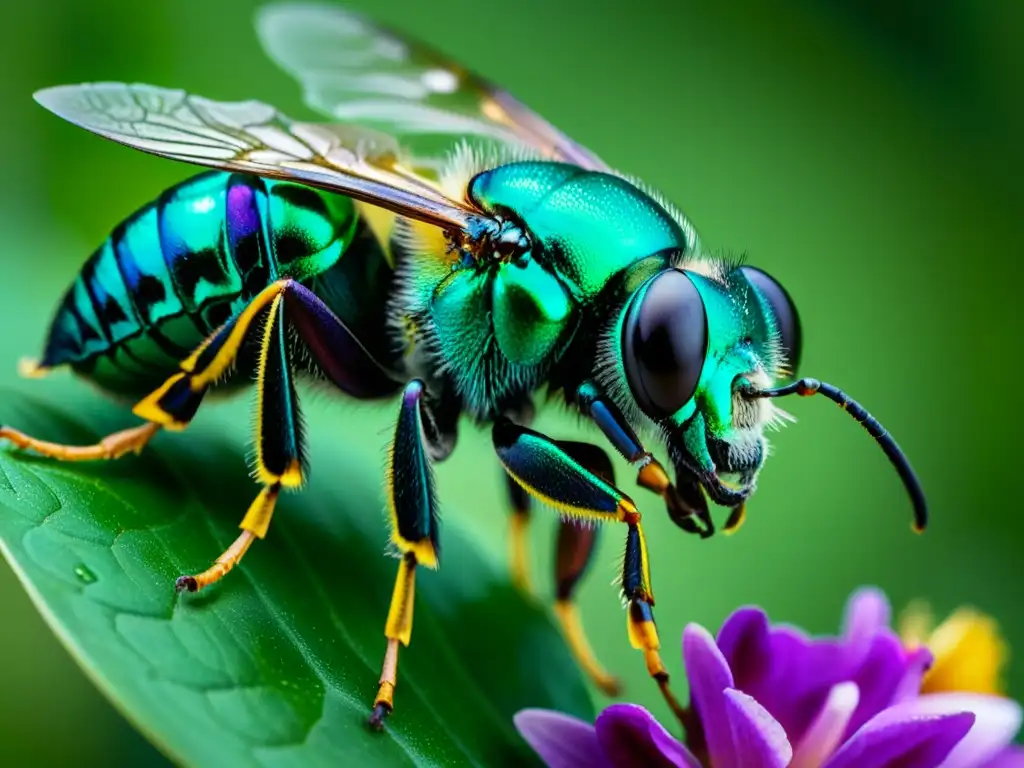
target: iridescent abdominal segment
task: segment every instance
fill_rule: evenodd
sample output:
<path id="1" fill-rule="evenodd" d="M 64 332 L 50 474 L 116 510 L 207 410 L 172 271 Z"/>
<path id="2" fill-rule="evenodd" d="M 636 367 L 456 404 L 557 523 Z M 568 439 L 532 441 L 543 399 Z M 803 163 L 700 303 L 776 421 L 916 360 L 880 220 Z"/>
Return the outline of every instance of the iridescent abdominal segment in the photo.
<path id="1" fill-rule="evenodd" d="M 39 366 L 49 369 L 66 364 L 109 391 L 139 398 L 159 386 L 206 337 L 245 307 L 265 286 L 282 277 L 313 283 L 336 312 L 352 324 L 370 324 L 381 315 L 391 269 L 350 199 L 291 183 L 269 180 L 249 175 L 212 172 L 203 174 L 172 188 L 125 220 L 87 261 L 60 304 L 55 316 Z M 360 263 L 340 265 L 341 258 L 358 239 L 360 245 L 348 259 Z M 364 297 L 363 303 L 352 300 L 356 293 Z"/>

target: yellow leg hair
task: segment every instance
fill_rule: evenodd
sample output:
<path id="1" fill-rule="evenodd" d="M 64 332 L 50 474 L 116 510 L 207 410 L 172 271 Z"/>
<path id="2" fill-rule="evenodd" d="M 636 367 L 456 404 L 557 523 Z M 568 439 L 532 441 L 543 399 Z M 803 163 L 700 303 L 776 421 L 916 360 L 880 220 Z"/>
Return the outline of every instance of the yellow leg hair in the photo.
<path id="1" fill-rule="evenodd" d="M 139 453 L 157 432 L 160 428 L 159 424 L 147 423 L 140 426 L 120 431 L 109 435 L 96 444 L 89 446 L 74 446 L 55 443 L 36 439 L 10 427 L 0 427 L 0 439 L 6 439 L 21 449 L 29 449 L 49 458 L 65 461 L 79 461 L 112 460 L 129 453 Z"/>
<path id="2" fill-rule="evenodd" d="M 618 696 L 621 692 L 621 682 L 603 668 L 596 658 L 581 623 L 577 607 L 568 600 L 557 600 L 554 605 L 554 611 L 568 646 L 578 665 L 604 694 L 610 696 Z"/>
<path id="3" fill-rule="evenodd" d="M 397 684 L 397 674 L 399 645 L 408 646 L 411 639 L 415 590 L 415 576 L 417 561 L 414 554 L 407 552 L 401 560 L 394 588 L 385 629 L 385 635 L 388 641 L 377 693 L 369 723 L 374 730 L 381 730 L 387 717 L 394 708 L 394 691 Z"/>
<path id="4" fill-rule="evenodd" d="M 176 584 L 176 591 L 195 592 L 218 581 L 238 565 L 254 540 L 264 538 L 269 527 L 281 486 L 276 484 L 264 489 L 253 502 L 240 526 L 242 532 L 223 554 L 219 556 L 211 567 L 197 575 L 185 575 L 178 578 Z"/>
<path id="5" fill-rule="evenodd" d="M 201 370 L 197 368 L 201 356 L 216 336 L 214 333 L 181 364 L 182 370 L 191 375 L 191 384 L 194 390 L 198 390 L 218 380 L 224 373 L 235 359 L 242 343 L 250 331 L 253 322 L 261 311 L 272 304 L 278 297 L 282 295 L 292 281 L 288 279 L 281 279 L 266 287 L 246 305 L 231 329 L 227 339 L 210 362 Z"/>

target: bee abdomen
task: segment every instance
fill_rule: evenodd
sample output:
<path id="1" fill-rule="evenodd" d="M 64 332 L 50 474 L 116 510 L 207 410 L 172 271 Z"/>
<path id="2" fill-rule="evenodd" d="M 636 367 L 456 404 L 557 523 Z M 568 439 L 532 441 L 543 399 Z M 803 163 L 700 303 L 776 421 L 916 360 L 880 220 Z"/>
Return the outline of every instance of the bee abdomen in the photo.
<path id="1" fill-rule="evenodd" d="M 110 392 L 140 397 L 161 384 L 203 339 L 273 280 L 281 276 L 306 277 L 332 265 L 348 245 L 357 218 L 350 200 L 295 185 L 269 181 L 255 176 L 215 172 L 202 174 L 173 187 L 119 225 L 87 262 L 64 297 L 52 323 L 41 365 L 48 368 L 66 364 Z"/>

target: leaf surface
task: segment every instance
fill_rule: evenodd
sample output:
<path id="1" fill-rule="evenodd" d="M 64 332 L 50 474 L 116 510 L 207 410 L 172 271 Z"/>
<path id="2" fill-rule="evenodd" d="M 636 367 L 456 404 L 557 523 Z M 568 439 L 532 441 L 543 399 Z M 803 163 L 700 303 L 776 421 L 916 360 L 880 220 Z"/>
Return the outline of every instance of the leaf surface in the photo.
<path id="1" fill-rule="evenodd" d="M 397 563 L 384 555 L 385 536 L 379 454 L 351 448 L 313 428 L 314 477 L 306 491 L 283 498 L 267 539 L 253 545 L 242 566 L 218 584 L 199 594 L 175 596 L 175 577 L 205 568 L 237 535 L 237 524 L 258 489 L 246 474 L 242 441 L 197 424 L 184 433 L 160 435 L 142 455 L 109 463 L 65 464 L 0 448 L 0 545 L 39 609 L 90 677 L 139 728 L 178 763 L 200 766 L 522 765 L 534 758 L 512 727 L 512 714 L 520 708 L 540 705 L 592 718 L 590 698 L 560 638 L 541 610 L 520 597 L 495 567 L 484 562 L 450 519 L 444 526 L 442 570 L 419 573 L 413 643 L 402 651 L 395 711 L 386 734 L 372 734 L 365 725 L 384 650 L 383 628 Z M 10 389 L 0 394 L 0 421 L 51 440 L 85 444 L 126 423 L 123 412 L 105 408 L 83 420 Z"/>

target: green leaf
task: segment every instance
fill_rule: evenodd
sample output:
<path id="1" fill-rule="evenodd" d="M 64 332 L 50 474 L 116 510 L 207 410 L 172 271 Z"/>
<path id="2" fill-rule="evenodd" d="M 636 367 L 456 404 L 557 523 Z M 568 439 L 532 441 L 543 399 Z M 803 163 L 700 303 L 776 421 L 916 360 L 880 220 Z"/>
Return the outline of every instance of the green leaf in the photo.
<path id="1" fill-rule="evenodd" d="M 267 540 L 254 544 L 241 567 L 202 594 L 176 596 L 172 587 L 178 574 L 202 570 L 235 538 L 239 521 L 258 489 L 246 473 L 242 440 L 199 423 L 182 434 L 161 434 L 141 456 L 85 465 L 55 462 L 6 449 L 0 451 L 0 545 L 46 620 L 93 680 L 144 733 L 177 762 L 196 766 L 425 765 L 520 765 L 534 758 L 513 728 L 512 715 L 520 708 L 540 705 L 592 718 L 590 698 L 560 638 L 541 610 L 520 598 L 498 569 L 483 562 L 449 518 L 443 533 L 443 569 L 419 574 L 413 643 L 402 651 L 395 710 L 385 734 L 372 734 L 365 726 L 384 651 L 383 627 L 397 563 L 383 555 L 386 536 L 382 502 L 380 452 L 355 436 L 313 427 L 314 472 L 310 488 L 282 499 Z M 0 394 L 0 421 L 47 439 L 82 444 L 129 423 L 123 412 L 86 399 L 89 424 L 9 389 Z"/>

